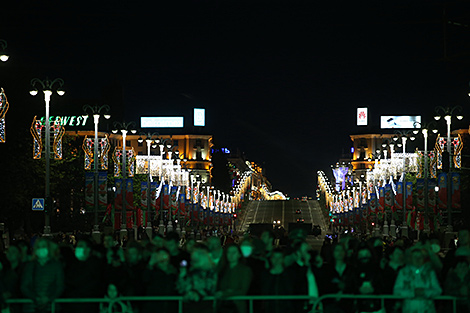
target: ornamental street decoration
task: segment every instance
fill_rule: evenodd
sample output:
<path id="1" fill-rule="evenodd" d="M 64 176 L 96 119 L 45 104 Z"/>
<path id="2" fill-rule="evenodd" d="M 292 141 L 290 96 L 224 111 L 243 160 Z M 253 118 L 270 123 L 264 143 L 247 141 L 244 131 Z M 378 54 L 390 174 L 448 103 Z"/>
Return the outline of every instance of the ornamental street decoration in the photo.
<path id="1" fill-rule="evenodd" d="M 127 148 L 126 146 L 126 162 L 127 176 L 130 177 L 134 177 L 135 171 L 135 162 L 136 156 L 135 151 L 133 147 Z M 118 177 L 121 173 L 122 161 L 122 149 L 118 149 L 117 146 L 115 149 L 112 157 L 114 162 L 114 177 Z"/>
<path id="2" fill-rule="evenodd" d="M 33 159 L 41 159 L 43 147 L 42 137 L 42 130 L 46 128 L 38 119 L 37 121 L 37 116 L 34 116 L 30 131 L 33 137 Z M 55 160 L 61 160 L 63 156 L 62 147 L 62 139 L 65 132 L 65 128 L 61 124 L 60 120 L 56 120 L 52 125 L 50 125 L 52 132 L 54 140 L 53 141 L 52 148 Z"/>
<path id="3" fill-rule="evenodd" d="M 108 138 L 108 134 L 103 138 L 98 138 L 98 165 L 101 170 L 108 170 L 108 154 L 110 147 Z M 85 152 L 84 167 L 85 170 L 89 170 L 93 169 L 92 165 L 94 161 L 94 138 L 89 138 L 86 136 L 83 141 L 82 148 Z"/>
<path id="4" fill-rule="evenodd" d="M 5 138 L 5 116 L 8 110 L 9 106 L 6 95 L 5 94 L 3 88 L 1 88 L 0 95 L 0 143 L 4 143 L 6 139 Z"/>
<path id="5" fill-rule="evenodd" d="M 458 137 L 451 138 L 451 150 L 453 147 L 453 153 L 452 157 L 454 168 L 461 169 L 461 152 L 463 148 L 463 141 L 460 134 L 458 134 Z M 437 157 L 437 169 L 442 170 L 443 166 L 442 154 L 445 149 L 447 143 L 447 139 L 438 135 L 438 137 L 436 140 L 435 149 Z M 436 176 L 431 176 L 434 177 Z"/>

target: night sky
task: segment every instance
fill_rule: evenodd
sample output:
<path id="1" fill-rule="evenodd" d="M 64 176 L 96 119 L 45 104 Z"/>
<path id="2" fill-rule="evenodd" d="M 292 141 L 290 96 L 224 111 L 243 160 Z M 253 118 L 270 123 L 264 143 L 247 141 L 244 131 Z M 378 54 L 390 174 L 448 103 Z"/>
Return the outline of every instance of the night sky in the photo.
<path id="1" fill-rule="evenodd" d="M 124 106 L 123 111 L 112 103 L 113 114 L 134 122 L 142 115 L 176 115 L 193 107 L 206 107 L 207 133 L 213 134 L 217 145 L 244 152 L 247 158 L 263 166 L 274 188 L 294 196 L 313 195 L 316 183 L 316 171 L 321 169 L 330 174 L 330 166 L 351 149 L 350 134 L 377 132 L 380 115 L 422 115 L 425 122 L 430 122 L 435 107 L 461 105 L 467 117 L 454 128 L 468 128 L 470 77 L 470 4 L 460 1 L 286 1 L 225 1 L 12 1 L 1 9 L 0 37 L 8 42 L 9 61 L 0 65 L 0 86 L 5 89 L 10 103 L 6 126 L 28 129 L 33 116 L 44 114 L 43 101 L 29 96 L 30 79 L 63 77 L 67 94 L 63 99 L 53 99 L 51 113 L 81 108 L 90 99 L 100 99 L 108 86 L 121 86 Z M 369 107 L 369 128 L 356 127 L 356 107 Z M 6 132 L 9 140 L 21 140 L 13 127 Z M 444 26 L 444 6 L 448 23 Z"/>

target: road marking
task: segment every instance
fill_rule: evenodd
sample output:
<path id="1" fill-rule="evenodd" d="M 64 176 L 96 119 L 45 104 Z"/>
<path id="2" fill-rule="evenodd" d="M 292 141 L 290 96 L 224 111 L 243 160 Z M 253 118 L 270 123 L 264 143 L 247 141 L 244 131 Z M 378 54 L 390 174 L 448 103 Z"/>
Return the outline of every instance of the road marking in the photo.
<path id="1" fill-rule="evenodd" d="M 252 221 L 254 223 L 256 223 L 256 217 L 257 215 L 260 202 L 258 201 L 256 210 L 255 211 L 254 217 Z"/>

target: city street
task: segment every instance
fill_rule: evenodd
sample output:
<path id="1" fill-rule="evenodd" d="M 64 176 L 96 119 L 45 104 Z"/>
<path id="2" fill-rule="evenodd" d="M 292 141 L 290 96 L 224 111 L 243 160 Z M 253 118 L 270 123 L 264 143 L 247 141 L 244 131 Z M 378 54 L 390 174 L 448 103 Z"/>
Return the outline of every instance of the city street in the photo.
<path id="1" fill-rule="evenodd" d="M 288 200 L 286 201 L 251 201 L 247 207 L 246 212 L 242 218 L 238 220 L 239 224 L 237 230 L 243 233 L 249 229 L 249 225 L 255 223 L 263 223 L 280 225 L 281 226 L 288 230 L 289 223 L 296 223 L 298 219 L 304 219 L 304 223 L 309 223 L 313 225 L 320 225 L 323 234 L 317 238 L 313 236 L 308 236 L 307 241 L 316 249 L 320 249 L 323 242 L 323 238 L 326 233 L 327 227 L 326 222 L 322 216 L 318 202 L 314 200 L 305 201 L 295 200 Z M 295 212 L 300 209 L 300 213 Z"/>

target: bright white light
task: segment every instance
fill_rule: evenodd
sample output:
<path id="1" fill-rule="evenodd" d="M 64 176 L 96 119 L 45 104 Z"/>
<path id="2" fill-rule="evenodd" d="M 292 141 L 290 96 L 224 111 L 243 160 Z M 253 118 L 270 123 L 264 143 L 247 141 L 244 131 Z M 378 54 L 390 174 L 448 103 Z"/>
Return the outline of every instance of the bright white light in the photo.
<path id="1" fill-rule="evenodd" d="M 6 62 L 9 58 L 9 56 L 7 55 L 2 55 L 1 54 L 0 59 L 2 62 Z"/>
<path id="2" fill-rule="evenodd" d="M 105 114 L 104 117 L 106 119 L 110 119 L 111 117 L 111 115 L 107 114 Z"/>
<path id="3" fill-rule="evenodd" d="M 63 90 L 57 90 L 57 94 L 60 96 L 63 96 L 65 93 L 65 91 Z"/>
<path id="4" fill-rule="evenodd" d="M 30 91 L 30 95 L 35 96 L 38 94 L 38 90 L 36 89 Z"/>
<path id="5" fill-rule="evenodd" d="M 462 115 L 458 115 L 457 118 L 457 119 L 462 120 L 463 118 L 463 116 Z"/>

